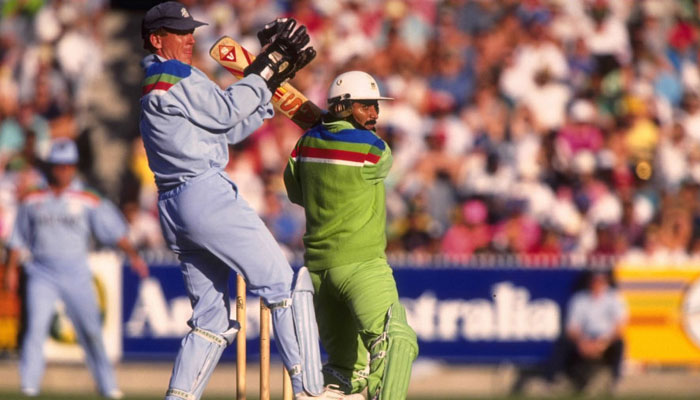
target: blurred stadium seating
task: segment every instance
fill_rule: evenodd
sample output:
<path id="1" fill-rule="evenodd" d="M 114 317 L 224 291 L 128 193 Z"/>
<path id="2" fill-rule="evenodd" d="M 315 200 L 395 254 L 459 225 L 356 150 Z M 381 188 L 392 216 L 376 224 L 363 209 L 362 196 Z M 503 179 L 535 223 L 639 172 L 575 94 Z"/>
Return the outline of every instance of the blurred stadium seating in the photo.
<path id="1" fill-rule="evenodd" d="M 695 352 L 690 306 L 695 305 L 692 289 L 700 271 L 700 11 L 697 1 L 664 0 L 403 0 L 276 0 L 183 0 L 195 18 L 210 23 L 196 31 L 197 46 L 194 64 L 224 87 L 235 79 L 207 56 L 211 43 L 226 33 L 254 52 L 260 48 L 254 35 L 262 25 L 281 15 L 295 17 L 307 26 L 319 56 L 292 83 L 322 108 L 329 81 L 342 70 L 366 69 L 395 101 L 382 103 L 377 133 L 392 146 L 395 162 L 387 183 L 389 257 L 392 264 L 410 269 L 539 271 L 548 270 L 578 271 L 593 267 L 615 269 L 631 307 L 631 323 L 652 321 L 647 314 L 659 311 L 637 308 L 640 295 L 664 305 L 662 317 Z M 138 62 L 145 54 L 138 32 L 143 11 L 156 1 L 58 0 L 3 1 L 0 11 L 0 242 L 8 239 L 18 201 L 41 182 L 41 169 L 50 138 L 73 137 L 80 146 L 82 175 L 89 184 L 120 204 L 130 223 L 132 241 L 156 263 L 173 263 L 163 246 L 154 205 L 157 194 L 140 139 L 137 120 L 142 72 Z M 304 229 L 303 210 L 287 201 L 281 176 L 288 154 L 302 131 L 283 117 L 275 117 L 242 144 L 232 147 L 228 171 L 249 203 L 259 212 L 291 259 L 298 263 Z M 15 348 L 19 302 L 0 291 L 0 349 Z M 631 340 L 646 343 L 643 331 Z M 663 361 L 690 365 L 695 361 Z"/>

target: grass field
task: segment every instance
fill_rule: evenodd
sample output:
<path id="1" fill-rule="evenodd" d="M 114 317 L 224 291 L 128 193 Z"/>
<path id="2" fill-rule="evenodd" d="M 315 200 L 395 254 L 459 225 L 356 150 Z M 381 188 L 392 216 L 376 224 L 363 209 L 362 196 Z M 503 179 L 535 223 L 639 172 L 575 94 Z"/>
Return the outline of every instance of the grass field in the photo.
<path id="1" fill-rule="evenodd" d="M 82 394 L 56 394 L 46 393 L 32 399 L 41 400 L 103 400 L 101 396 Z M 409 397 L 408 400 L 452 400 L 461 399 L 466 400 L 471 399 L 510 400 L 531 400 L 538 397 L 502 397 L 498 398 L 486 397 Z M 604 397 L 595 397 L 595 399 L 636 400 L 681 400 L 696 398 L 696 396 L 655 396 L 622 396 L 606 398 Z M 29 399 L 16 392 L 6 392 L 0 391 L 0 399 L 7 400 L 24 400 Z M 125 396 L 124 400 L 157 400 L 162 399 L 162 396 Z M 563 400 L 574 399 L 581 400 L 582 396 L 571 396 L 569 397 L 546 397 L 546 399 Z M 234 400 L 230 397 L 214 396 L 215 397 L 204 396 L 203 400 Z M 279 400 L 281 399 L 273 397 L 272 400 Z M 255 398 L 249 397 L 252 400 Z"/>
<path id="2" fill-rule="evenodd" d="M 447 400 L 488 399 L 519 400 L 543 398 L 550 399 L 605 399 L 604 395 L 573 396 L 563 387 L 550 387 L 536 380 L 527 385 L 524 392 L 530 396 L 506 396 L 515 378 L 515 370 L 511 367 L 452 365 L 432 364 L 424 362 L 415 364 L 407 400 Z M 615 390 L 615 399 L 656 399 L 661 400 L 700 399 L 700 369 L 629 370 Z M 162 399 L 169 380 L 172 366 L 170 362 L 123 362 L 116 365 L 117 379 L 128 400 L 151 400 Z M 103 399 L 95 393 L 94 380 L 84 364 L 64 364 L 50 363 L 42 383 L 43 393 L 35 399 L 58 400 L 76 400 Z M 230 363 L 223 363 L 217 367 L 205 391 L 204 400 L 233 400 L 235 396 L 235 366 Z M 0 400 L 25 399 L 19 391 L 19 376 L 16 360 L 0 360 Z M 251 364 L 248 371 L 248 400 L 259 399 L 257 365 Z M 281 391 L 281 365 L 276 364 L 271 367 L 271 387 L 273 399 L 279 399 Z"/>
<path id="3" fill-rule="evenodd" d="M 47 394 L 32 398 L 32 399 L 45 400 L 105 400 L 101 397 L 96 395 L 82 395 L 60 394 L 51 394 Z M 7 392 L 9 393 L 0 392 L 0 399 L 15 400 L 25 400 L 29 398 L 23 396 L 19 393 Z M 125 396 L 123 400 L 161 400 L 163 396 Z M 454 400 L 458 397 L 447 398 L 443 397 L 435 398 L 410 398 L 410 400 Z M 223 397 L 219 396 L 213 397 L 204 396 L 202 400 L 234 400 L 230 397 Z M 272 397 L 272 400 L 281 400 L 281 398 Z"/>

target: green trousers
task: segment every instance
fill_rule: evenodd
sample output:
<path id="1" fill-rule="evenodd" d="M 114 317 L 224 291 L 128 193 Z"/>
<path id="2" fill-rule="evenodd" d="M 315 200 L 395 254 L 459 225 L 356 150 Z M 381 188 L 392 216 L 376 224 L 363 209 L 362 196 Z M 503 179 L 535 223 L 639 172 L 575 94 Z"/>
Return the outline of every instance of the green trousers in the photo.
<path id="1" fill-rule="evenodd" d="M 384 368 L 378 371 L 370 371 L 370 349 L 376 341 L 386 336 L 387 314 L 392 305 L 398 302 L 398 293 L 392 271 L 385 258 L 377 258 L 365 262 L 355 263 L 311 273 L 311 277 L 315 291 L 314 303 L 322 345 L 328 354 L 328 359 L 324 367 L 324 379 L 326 384 L 337 384 L 347 393 L 357 393 L 369 386 L 370 394 L 376 391 L 382 381 Z M 409 331 L 413 332 L 406 322 L 402 322 Z"/>

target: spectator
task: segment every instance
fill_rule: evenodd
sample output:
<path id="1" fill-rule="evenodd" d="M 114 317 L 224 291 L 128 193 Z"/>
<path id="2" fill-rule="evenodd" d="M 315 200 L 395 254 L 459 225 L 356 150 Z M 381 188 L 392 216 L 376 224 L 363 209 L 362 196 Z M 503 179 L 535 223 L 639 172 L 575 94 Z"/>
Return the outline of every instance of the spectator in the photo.
<path id="1" fill-rule="evenodd" d="M 466 202 L 459 208 L 455 208 L 455 222 L 447 231 L 442 238 L 441 245 L 441 252 L 449 258 L 458 259 L 465 261 L 473 254 L 480 251 L 485 251 L 489 249 L 491 240 L 491 228 L 487 222 L 488 216 L 488 210 L 486 205 L 483 201 L 477 200 L 471 200 Z"/>
<path id="2" fill-rule="evenodd" d="M 619 378 L 623 352 L 622 332 L 627 322 L 627 310 L 626 305 L 617 290 L 611 286 L 611 279 L 608 271 L 595 270 L 589 274 L 587 284 L 585 289 L 575 294 L 569 302 L 565 326 L 565 331 L 560 350 L 555 357 L 552 374 L 556 372 L 563 372 L 572 382 L 576 391 L 583 390 L 595 371 L 594 367 L 601 366 L 611 374 L 614 382 Z"/>
<path id="3" fill-rule="evenodd" d="M 602 131 L 596 124 L 596 112 L 595 107 L 590 101 L 583 99 L 578 99 L 573 102 L 569 112 L 568 122 L 557 132 L 556 147 L 558 160 L 566 165 L 574 159 L 579 152 L 586 151 L 591 152 L 593 155 L 603 148 L 604 140 Z"/>
<path id="4" fill-rule="evenodd" d="M 323 108 L 328 81 L 342 70 L 367 69 L 379 78 L 378 85 L 398 101 L 383 107 L 377 132 L 391 141 L 395 165 L 386 182 L 390 250 L 406 251 L 423 241 L 432 245 L 418 246 L 428 258 L 439 254 L 453 207 L 476 195 L 486 200 L 494 223 L 508 219 L 508 211 L 489 202 L 493 195 L 507 202 L 524 200 L 523 216 L 531 219 L 544 234 L 530 251 L 541 252 L 546 241 L 547 252 L 593 254 L 596 250 L 595 226 L 603 224 L 627 236 L 628 254 L 645 254 L 642 235 L 653 219 L 658 226 L 648 230 L 651 236 L 680 237 L 671 248 L 667 243 L 648 244 L 648 252 L 664 259 L 683 260 L 700 242 L 697 234 L 677 234 L 680 224 L 667 222 L 671 204 L 655 200 L 680 190 L 688 182 L 700 182 L 700 71 L 698 67 L 698 22 L 684 5 L 666 6 L 665 2 L 592 0 L 555 2 L 534 0 L 496 2 L 483 0 L 425 1 L 275 1 L 235 2 L 219 1 L 187 1 L 193 14 L 213 22 L 198 32 L 194 63 L 224 87 L 236 80 L 206 55 L 210 46 L 224 31 L 255 53 L 259 51 L 255 30 L 275 16 L 292 16 L 306 23 L 319 57 L 295 77 L 294 85 Z M 46 156 L 48 139 L 90 131 L 83 142 L 100 148 L 90 185 L 108 185 L 108 176 L 123 167 L 139 178 L 119 184 L 112 198 L 139 199 L 141 209 L 153 211 L 157 193 L 140 145 L 131 141 L 139 132 L 127 123 L 116 126 L 116 120 L 133 121 L 126 100 L 138 92 L 136 76 L 123 68 L 123 59 L 132 53 L 124 38 L 138 39 L 118 17 L 102 24 L 105 14 L 122 12 L 105 0 L 9 2 L 3 6 L 0 38 L 0 145 L 4 150 L 3 169 L 7 160 L 22 161 L 30 130 L 34 132 L 38 159 Z M 266 220 L 274 220 L 278 207 L 265 195 L 269 180 L 279 180 L 285 158 L 300 132 L 282 117 L 275 117 L 238 148 L 228 168 L 245 194 Z M 15 197 L 15 171 L 4 177 L 3 197 Z M 3 216 L 11 226 L 14 198 L 3 199 Z M 304 228 L 290 223 L 284 230 L 285 239 L 302 236 Z M 633 220 L 620 221 L 620 204 L 628 203 Z M 700 209 L 687 211 L 689 220 L 700 219 Z M 292 252 L 303 250 L 296 239 L 289 243 Z M 425 201 L 429 203 L 416 212 L 413 205 Z M 284 209 L 290 205 L 283 197 L 278 204 Z M 106 103 L 108 111 L 99 113 L 100 103 Z M 495 246 L 490 249 L 499 253 L 507 248 Z M 570 199 L 561 192 L 571 190 Z"/>
<path id="5" fill-rule="evenodd" d="M 524 105 L 528 107 L 532 112 L 536 126 L 542 131 L 556 130 L 564 124 L 566 112 L 566 106 L 570 100 L 571 94 L 570 89 L 562 83 L 555 80 L 551 72 L 547 67 L 536 72 L 533 78 L 534 84 L 527 93 L 523 94 L 522 100 Z"/>
<path id="6" fill-rule="evenodd" d="M 562 248 L 560 236 L 556 230 L 545 226 L 542 233 L 542 238 L 538 244 L 530 251 L 533 256 L 539 256 L 539 258 L 535 258 L 538 266 L 551 266 L 556 265 L 557 256 L 562 255 Z"/>
<path id="7" fill-rule="evenodd" d="M 535 249 L 541 238 L 541 229 L 539 224 L 530 216 L 524 212 L 526 205 L 524 201 L 520 200 L 512 200 L 505 205 L 505 210 L 508 210 L 505 218 L 496 225 L 493 234 L 494 247 L 500 251 L 507 253 L 526 254 L 530 253 Z"/>
<path id="8" fill-rule="evenodd" d="M 680 188 L 681 184 L 689 178 L 689 169 L 688 154 L 691 148 L 689 136 L 685 134 L 683 126 L 679 123 L 675 123 L 671 128 L 662 132 L 656 155 L 657 164 L 656 169 L 658 173 L 659 187 L 670 192 L 677 192 Z"/>
<path id="9" fill-rule="evenodd" d="M 607 0 L 594 0 L 587 3 L 586 12 L 581 21 L 581 37 L 585 39 L 587 46 L 597 58 L 597 73 L 603 76 L 618 66 L 630 63 L 632 59 L 631 46 L 627 30 L 624 24 L 623 16 L 616 14 Z"/>

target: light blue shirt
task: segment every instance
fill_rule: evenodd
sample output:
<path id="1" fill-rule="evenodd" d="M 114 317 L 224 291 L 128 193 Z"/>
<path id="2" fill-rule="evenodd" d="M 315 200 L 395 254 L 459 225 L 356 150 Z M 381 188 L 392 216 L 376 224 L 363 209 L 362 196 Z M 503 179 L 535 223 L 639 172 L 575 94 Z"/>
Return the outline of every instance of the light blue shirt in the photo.
<path id="1" fill-rule="evenodd" d="M 28 272 L 42 272 L 70 277 L 72 274 L 89 272 L 87 268 L 87 259 L 93 236 L 100 242 L 107 245 L 113 245 L 127 234 L 127 225 L 121 214 L 112 203 L 89 192 L 69 188 L 57 194 L 50 190 L 42 190 L 28 195 L 20 205 L 14 227 L 8 243 L 11 249 L 28 249 L 32 255 L 31 261 L 26 265 Z"/>
<path id="2" fill-rule="evenodd" d="M 589 291 L 582 291 L 574 295 L 569 304 L 567 323 L 566 326 L 567 330 L 574 328 L 582 332 L 584 336 L 591 338 L 597 338 L 611 334 L 621 322 L 625 321 L 627 317 L 627 309 L 624 301 L 616 290 L 612 289 L 608 289 L 605 293 L 597 297 L 593 297 Z"/>
<path id="3" fill-rule="evenodd" d="M 262 78 L 252 74 L 223 90 L 200 70 L 176 60 L 167 60 L 154 54 L 143 58 L 142 65 L 146 70 L 141 101 L 140 128 L 151 169 L 154 173 L 157 186 L 162 193 L 211 169 L 223 170 L 229 159 L 228 145 L 240 142 L 257 129 L 264 120 L 273 116 L 274 112 L 270 103 L 271 93 Z"/>

